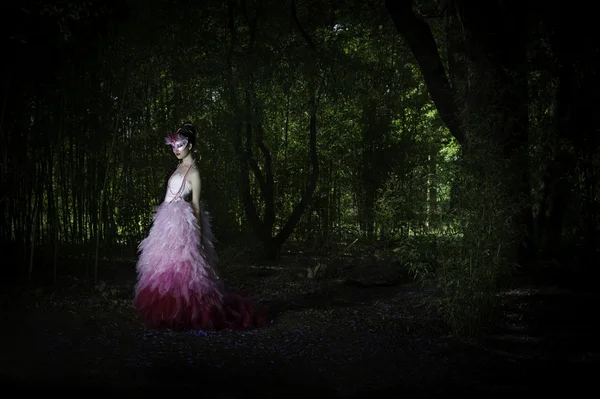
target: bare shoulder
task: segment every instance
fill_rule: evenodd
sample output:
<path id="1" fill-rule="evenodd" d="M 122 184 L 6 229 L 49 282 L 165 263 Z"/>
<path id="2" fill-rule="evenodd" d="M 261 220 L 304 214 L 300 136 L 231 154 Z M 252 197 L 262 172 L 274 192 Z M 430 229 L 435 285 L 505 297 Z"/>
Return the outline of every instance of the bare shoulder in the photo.
<path id="1" fill-rule="evenodd" d="M 197 166 L 194 165 L 191 169 L 190 168 L 189 175 L 191 175 L 200 176 L 200 172 Z"/>
<path id="2" fill-rule="evenodd" d="M 195 166 L 191 168 L 188 173 L 188 181 L 190 181 L 190 182 L 197 179 L 200 179 L 200 173 L 196 166 Z"/>

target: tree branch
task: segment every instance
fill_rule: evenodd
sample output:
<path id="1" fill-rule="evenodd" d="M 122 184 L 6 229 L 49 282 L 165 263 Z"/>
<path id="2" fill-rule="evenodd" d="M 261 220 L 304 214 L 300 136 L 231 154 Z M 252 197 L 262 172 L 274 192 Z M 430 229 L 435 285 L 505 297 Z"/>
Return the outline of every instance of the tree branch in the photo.
<path id="1" fill-rule="evenodd" d="M 260 188 L 261 195 L 265 193 L 266 188 L 266 184 L 265 179 L 259 166 L 254 156 L 252 149 L 252 126 L 247 122 L 246 129 L 247 135 L 246 139 L 246 143 L 245 156 L 247 162 L 256 178 Z"/>
<path id="2" fill-rule="evenodd" d="M 257 31 L 259 16 L 262 10 L 262 1 L 258 0 L 258 3 L 255 11 L 254 18 L 250 18 L 248 11 L 247 4 L 247 0 L 241 0 L 242 13 L 247 23 L 248 23 L 250 36 L 249 39 L 249 48 L 253 48 L 255 41 Z"/>
<path id="3" fill-rule="evenodd" d="M 240 190 L 246 216 L 250 224 L 262 239 L 265 233 L 263 223 L 260 219 L 252 197 L 250 183 L 249 172 L 250 174 L 249 164 L 247 158 L 247 153 L 242 148 L 242 143 L 241 136 L 242 138 L 241 124 L 238 125 L 238 133 L 234 142 L 234 144 L 240 157 Z"/>
<path id="4" fill-rule="evenodd" d="M 310 118 L 309 126 L 310 130 L 310 154 L 312 170 L 309 182 L 303 195 L 300 201 L 294 208 L 292 213 L 275 239 L 278 245 L 283 244 L 291 234 L 299 221 L 305 210 L 310 204 L 317 185 L 319 174 L 319 163 L 317 149 L 317 126 L 316 128 L 317 119 L 318 99 L 313 91 L 312 96 Z"/>
<path id="5" fill-rule="evenodd" d="M 263 195 L 265 202 L 265 210 L 264 225 L 271 230 L 275 220 L 275 204 L 274 181 L 272 165 L 272 157 L 264 142 L 263 135 L 263 130 L 262 123 L 258 123 L 257 128 L 256 140 L 265 160 L 265 185 Z"/>
<path id="6" fill-rule="evenodd" d="M 459 109 L 456 103 L 456 96 L 448 81 L 445 70 L 439 55 L 434 37 L 427 23 L 415 15 L 412 8 L 413 0 L 386 0 L 385 5 L 399 33 L 404 37 L 420 68 L 429 92 L 441 118 L 452 134 L 461 145 L 465 144 L 465 137 L 459 119 Z"/>
<path id="7" fill-rule="evenodd" d="M 291 0 L 291 15 L 292 19 L 296 25 L 300 33 L 306 41 L 309 46 L 312 50 L 316 52 L 316 47 L 314 43 L 309 34 L 305 31 L 300 23 L 297 15 L 296 8 L 295 0 Z"/>

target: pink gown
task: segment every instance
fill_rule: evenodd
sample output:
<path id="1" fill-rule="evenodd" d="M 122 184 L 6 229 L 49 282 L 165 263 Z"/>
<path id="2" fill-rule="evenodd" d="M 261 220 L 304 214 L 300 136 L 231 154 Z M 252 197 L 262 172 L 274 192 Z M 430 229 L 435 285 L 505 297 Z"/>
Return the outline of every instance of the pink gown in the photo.
<path id="1" fill-rule="evenodd" d="M 175 172 L 169 180 L 165 200 L 157 207 L 149 234 L 139 245 L 140 254 L 137 265 L 138 282 L 135 288 L 134 306 L 143 322 L 152 327 L 165 327 L 175 329 L 188 329 L 217 330 L 226 328 L 237 329 L 266 326 L 270 324 L 266 309 L 256 306 L 248 296 L 226 291 L 213 267 L 216 260 L 209 214 L 201 208 L 202 224 L 200 229 L 191 203 L 187 201 L 191 193 L 191 186 L 185 175 Z"/>

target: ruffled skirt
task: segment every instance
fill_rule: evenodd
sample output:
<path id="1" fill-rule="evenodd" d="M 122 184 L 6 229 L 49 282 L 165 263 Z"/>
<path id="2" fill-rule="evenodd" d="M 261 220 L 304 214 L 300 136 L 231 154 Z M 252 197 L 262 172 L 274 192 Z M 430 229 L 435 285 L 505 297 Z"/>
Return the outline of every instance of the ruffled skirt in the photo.
<path id="1" fill-rule="evenodd" d="M 269 322 L 266 309 L 253 303 L 249 296 L 226 291 L 213 267 L 216 259 L 209 214 L 202 209 L 202 229 L 198 224 L 190 203 L 183 200 L 176 200 L 172 202 L 164 202 L 157 207 L 149 234 L 139 245 L 140 254 L 137 265 L 138 281 L 135 290 L 134 306 L 143 322 L 152 327 L 165 327 L 175 329 L 188 329 L 217 330 L 226 328 L 237 329 L 266 326 Z"/>

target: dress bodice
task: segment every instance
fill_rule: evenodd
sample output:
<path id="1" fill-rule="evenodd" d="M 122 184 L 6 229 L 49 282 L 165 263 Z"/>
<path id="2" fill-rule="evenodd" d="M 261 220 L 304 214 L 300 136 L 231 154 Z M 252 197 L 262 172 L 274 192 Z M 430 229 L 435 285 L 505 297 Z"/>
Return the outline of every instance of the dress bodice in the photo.
<path id="1" fill-rule="evenodd" d="M 187 180 L 181 173 L 175 172 L 169 179 L 165 196 L 165 202 L 171 202 L 177 199 L 185 199 L 188 197 L 192 190 L 191 184 Z"/>

